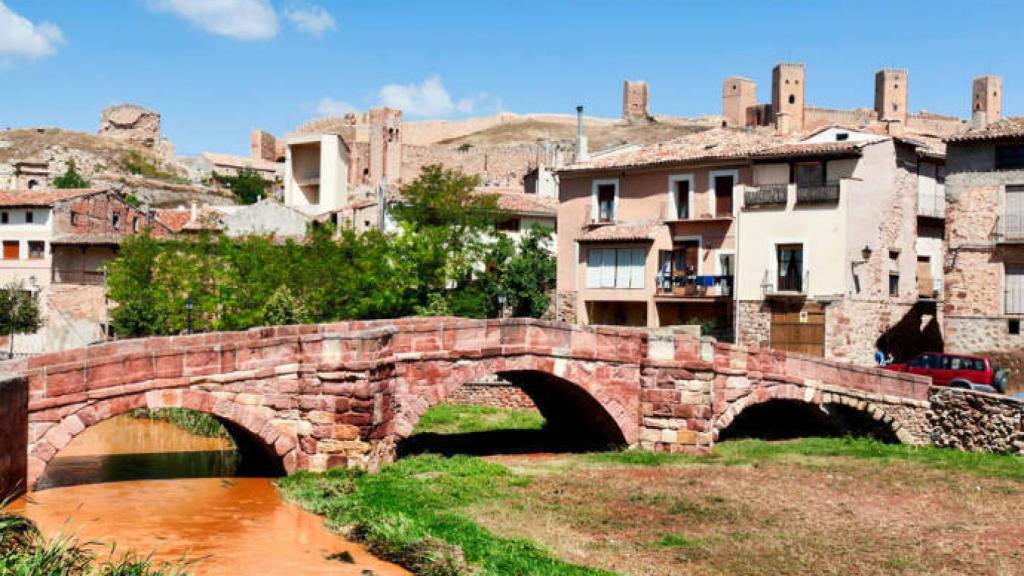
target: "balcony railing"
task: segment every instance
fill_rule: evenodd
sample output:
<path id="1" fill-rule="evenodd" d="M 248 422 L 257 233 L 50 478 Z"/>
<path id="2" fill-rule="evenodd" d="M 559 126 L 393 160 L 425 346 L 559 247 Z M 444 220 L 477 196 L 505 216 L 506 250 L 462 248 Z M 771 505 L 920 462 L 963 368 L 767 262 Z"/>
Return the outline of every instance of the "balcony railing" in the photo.
<path id="1" fill-rule="evenodd" d="M 670 276 L 660 272 L 656 277 L 657 295 L 661 296 L 691 298 L 714 298 L 731 296 L 733 292 L 733 276 Z"/>
<path id="2" fill-rule="evenodd" d="M 809 204 L 832 203 L 838 202 L 840 194 L 840 184 L 838 180 L 821 185 L 813 186 L 797 185 L 797 203 L 804 204 Z"/>
<path id="3" fill-rule="evenodd" d="M 918 207 L 917 212 L 918 216 L 934 218 L 945 218 L 945 210 L 946 206 L 944 194 L 936 193 L 918 193 Z"/>
<path id="4" fill-rule="evenodd" d="M 786 205 L 788 197 L 788 184 L 768 184 L 758 186 L 753 188 L 749 188 L 744 191 L 744 207 L 759 207 L 777 205 Z"/>
<path id="5" fill-rule="evenodd" d="M 765 271 L 761 285 L 763 295 L 767 297 L 772 296 L 803 296 L 809 294 L 809 270 L 804 270 L 803 274 L 789 274 L 780 277 L 775 268 L 770 268 Z"/>
<path id="6" fill-rule="evenodd" d="M 55 267 L 52 271 L 52 283 L 57 284 L 104 285 L 105 276 L 102 271 L 64 270 Z"/>
<path id="7" fill-rule="evenodd" d="M 1001 242 L 1021 243 L 1024 242 L 1024 214 L 1003 214 L 998 217 L 996 229 L 997 240 Z"/>

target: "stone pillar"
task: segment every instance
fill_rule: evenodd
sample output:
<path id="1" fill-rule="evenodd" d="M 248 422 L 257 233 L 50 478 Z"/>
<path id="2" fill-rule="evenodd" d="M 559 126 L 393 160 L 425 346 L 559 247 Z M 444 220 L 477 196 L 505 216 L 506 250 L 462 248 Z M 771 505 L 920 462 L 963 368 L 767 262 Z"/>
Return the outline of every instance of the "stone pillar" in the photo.
<path id="1" fill-rule="evenodd" d="M 0 500 L 19 495 L 26 489 L 27 477 L 28 419 L 28 402 L 27 379 L 21 376 L 8 376 L 0 380 L 0 444 Z"/>

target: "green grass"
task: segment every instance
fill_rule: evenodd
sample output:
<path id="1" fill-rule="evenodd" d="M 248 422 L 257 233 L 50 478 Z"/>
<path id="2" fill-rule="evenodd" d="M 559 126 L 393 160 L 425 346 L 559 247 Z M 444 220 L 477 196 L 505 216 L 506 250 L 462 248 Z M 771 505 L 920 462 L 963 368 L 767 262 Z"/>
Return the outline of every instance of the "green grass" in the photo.
<path id="1" fill-rule="evenodd" d="M 185 576 L 187 563 L 159 563 L 130 551 L 123 554 L 117 554 L 114 546 L 102 557 L 97 552 L 99 545 L 93 542 L 82 542 L 72 534 L 61 534 L 49 539 L 45 538 L 31 521 L 24 517 L 3 510 L 4 502 L 0 502 L 0 575 L 7 576 Z"/>
<path id="2" fill-rule="evenodd" d="M 536 410 L 514 409 L 472 405 L 448 404 L 439 404 L 430 408 L 420 419 L 413 433 L 460 434 L 504 430 L 538 430 L 544 427 L 545 420 Z"/>
<path id="3" fill-rule="evenodd" d="M 769 461 L 790 460 L 796 458 L 822 459 L 833 457 L 844 457 L 872 461 L 884 464 L 904 462 L 946 471 L 971 473 L 980 476 L 1024 482 L 1024 457 L 976 452 L 963 452 L 946 448 L 920 447 L 884 443 L 864 438 L 805 438 L 786 442 L 768 442 L 757 440 L 736 440 L 716 444 L 713 454 L 702 456 L 632 451 L 597 453 L 583 456 L 588 460 L 595 462 L 647 466 L 691 464 L 743 465 Z"/>
<path id="4" fill-rule="evenodd" d="M 429 455 L 403 459 L 375 474 L 364 474 L 356 471 L 334 470 L 321 474 L 301 472 L 280 480 L 279 485 L 287 497 L 328 518 L 330 526 L 345 530 L 366 544 L 373 554 L 400 564 L 420 575 L 460 575 L 464 574 L 499 575 L 602 575 L 608 572 L 572 565 L 558 560 L 540 546 L 530 541 L 497 537 L 460 512 L 472 504 L 501 497 L 513 488 L 528 485 L 529 479 L 514 474 L 502 465 L 464 456 L 447 459 Z"/>
<path id="5" fill-rule="evenodd" d="M 133 410 L 130 414 L 133 418 L 145 418 L 166 421 L 182 429 L 198 436 L 218 438 L 229 438 L 228 433 L 217 419 L 209 414 L 181 408 L 163 408 L 154 410 L 148 409 Z"/>

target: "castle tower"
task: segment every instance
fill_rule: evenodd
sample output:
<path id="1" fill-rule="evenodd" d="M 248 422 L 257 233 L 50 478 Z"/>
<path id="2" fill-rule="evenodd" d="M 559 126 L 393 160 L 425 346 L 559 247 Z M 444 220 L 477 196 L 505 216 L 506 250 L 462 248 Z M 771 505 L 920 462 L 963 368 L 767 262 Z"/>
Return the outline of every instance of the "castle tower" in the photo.
<path id="1" fill-rule="evenodd" d="M 909 75 L 906 69 L 882 69 L 875 74 L 875 94 L 874 107 L 880 121 L 898 121 L 906 126 L 908 109 L 908 87 Z"/>
<path id="2" fill-rule="evenodd" d="M 402 148 L 402 139 L 403 117 L 401 109 L 385 108 L 370 109 L 368 117 L 369 131 L 369 175 L 371 184 L 376 185 L 381 182 L 382 178 L 386 178 L 389 186 L 395 185 L 399 182 Z"/>
<path id="3" fill-rule="evenodd" d="M 991 123 L 999 121 L 1001 117 L 1002 79 L 1000 76 L 983 76 L 973 80 L 972 97 L 972 113 L 983 112 L 986 123 Z"/>
<path id="4" fill-rule="evenodd" d="M 625 80 L 623 88 L 623 119 L 630 120 L 645 120 L 649 118 L 648 84 L 644 81 L 635 81 Z"/>
<path id="5" fill-rule="evenodd" d="M 780 115 L 784 115 L 788 119 L 781 124 L 787 125 L 788 129 L 782 131 L 802 131 L 804 126 L 805 69 L 802 63 L 780 63 L 773 68 L 772 77 L 772 112 L 775 116 L 777 121 Z"/>
<path id="6" fill-rule="evenodd" d="M 725 125 L 731 127 L 740 127 L 755 124 L 753 117 L 748 119 L 749 112 L 756 106 L 756 83 L 750 79 L 738 76 L 734 76 L 726 79 L 723 84 L 722 97 L 722 115 L 725 120 Z"/>

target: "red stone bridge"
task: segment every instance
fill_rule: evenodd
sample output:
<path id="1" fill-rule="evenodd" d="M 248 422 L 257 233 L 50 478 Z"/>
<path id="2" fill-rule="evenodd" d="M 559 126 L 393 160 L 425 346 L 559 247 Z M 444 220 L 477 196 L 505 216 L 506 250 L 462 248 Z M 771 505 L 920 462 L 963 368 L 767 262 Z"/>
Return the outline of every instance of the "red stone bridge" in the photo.
<path id="1" fill-rule="evenodd" d="M 181 407 L 212 414 L 225 424 L 243 450 L 258 451 L 278 464 L 281 472 L 351 465 L 372 469 L 394 458 L 397 443 L 409 436 L 421 415 L 461 385 L 494 373 L 524 389 L 555 431 L 610 443 L 666 451 L 706 451 L 754 406 L 774 401 L 821 407 L 818 413 L 833 417 L 853 415 L 878 426 L 900 441 L 921 444 L 930 442 L 926 414 L 929 404 L 929 379 L 770 351 L 706 342 L 690 330 L 589 327 L 526 319 L 472 320 L 453 318 L 417 318 L 249 329 L 245 331 L 129 340 L 0 363 L 0 415 L 5 416 L 0 442 L 0 488 L 10 488 L 20 476 L 30 487 L 42 474 L 48 462 L 78 434 L 100 421 L 138 408 Z"/>

